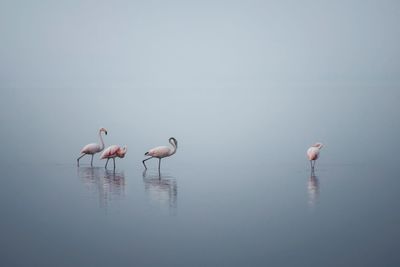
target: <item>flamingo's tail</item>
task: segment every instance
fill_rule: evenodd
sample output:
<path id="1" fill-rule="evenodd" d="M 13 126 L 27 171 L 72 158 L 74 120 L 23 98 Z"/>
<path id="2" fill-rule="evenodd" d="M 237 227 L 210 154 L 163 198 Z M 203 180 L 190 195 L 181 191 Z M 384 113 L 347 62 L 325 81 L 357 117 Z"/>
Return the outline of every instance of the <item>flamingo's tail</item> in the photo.
<path id="1" fill-rule="evenodd" d="M 149 153 L 150 152 L 147 152 L 143 155 L 147 156 Z"/>

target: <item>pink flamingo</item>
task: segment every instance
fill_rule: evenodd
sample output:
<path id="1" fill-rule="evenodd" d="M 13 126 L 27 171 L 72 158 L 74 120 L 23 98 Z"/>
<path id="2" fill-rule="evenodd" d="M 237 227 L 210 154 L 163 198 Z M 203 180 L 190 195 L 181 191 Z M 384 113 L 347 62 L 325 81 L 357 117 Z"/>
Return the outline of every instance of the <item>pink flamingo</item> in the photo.
<path id="1" fill-rule="evenodd" d="M 126 153 L 127 153 L 127 146 L 121 147 L 117 145 L 111 145 L 113 146 L 109 146 L 102 154 L 100 158 L 100 159 L 104 159 L 107 158 L 107 161 L 105 165 L 105 168 L 107 168 L 108 162 L 111 157 L 113 159 L 114 167 L 114 171 L 116 166 L 115 163 L 115 157 L 124 158 Z"/>
<path id="2" fill-rule="evenodd" d="M 87 155 L 91 155 L 91 166 L 93 166 L 93 160 L 94 154 L 101 152 L 104 148 L 104 141 L 103 141 L 101 133 L 104 132 L 106 136 L 107 134 L 107 130 L 104 128 L 100 128 L 99 131 L 99 136 L 101 143 L 100 145 L 96 143 L 92 143 L 87 145 L 82 148 L 81 153 L 82 154 L 77 160 L 77 164 L 79 167 L 79 161 L 83 156 Z"/>
<path id="3" fill-rule="evenodd" d="M 313 170 L 315 165 L 315 161 L 319 158 L 320 149 L 324 146 L 322 143 L 316 143 L 310 147 L 307 151 L 307 156 L 309 160 L 311 165 L 311 169 Z"/>
<path id="4" fill-rule="evenodd" d="M 156 147 L 152 149 L 145 153 L 145 156 L 150 156 L 150 157 L 142 161 L 143 164 L 146 170 L 147 170 L 147 165 L 146 167 L 145 161 L 146 161 L 153 158 L 158 158 L 159 160 L 158 169 L 160 173 L 160 169 L 161 159 L 167 157 L 171 156 L 176 153 L 177 148 L 178 144 L 177 140 L 173 137 L 171 137 L 170 139 L 169 137 L 169 142 L 172 146 L 172 148 L 171 148 L 167 146 L 162 146 Z"/>

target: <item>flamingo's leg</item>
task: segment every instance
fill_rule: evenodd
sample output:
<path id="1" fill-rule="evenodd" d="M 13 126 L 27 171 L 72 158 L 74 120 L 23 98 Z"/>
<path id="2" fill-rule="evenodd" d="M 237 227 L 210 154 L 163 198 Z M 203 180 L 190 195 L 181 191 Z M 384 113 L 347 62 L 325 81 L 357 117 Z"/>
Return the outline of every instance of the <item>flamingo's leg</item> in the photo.
<path id="1" fill-rule="evenodd" d="M 161 162 L 161 158 L 159 158 L 159 163 L 158 168 L 160 174 L 160 168 Z"/>
<path id="2" fill-rule="evenodd" d="M 147 167 L 145 163 L 145 161 L 146 161 L 153 158 L 154 157 L 150 157 L 142 161 L 143 165 L 144 165 L 145 169 L 147 169 Z"/>
<path id="3" fill-rule="evenodd" d="M 82 154 L 79 158 L 78 156 L 77 162 L 77 166 L 79 166 L 79 161 L 82 157 L 86 155 L 87 154 Z"/>
<path id="4" fill-rule="evenodd" d="M 94 154 L 92 154 L 91 161 L 91 166 L 93 166 L 93 160 Z"/>
<path id="5" fill-rule="evenodd" d="M 107 165 L 108 165 L 109 158 L 108 157 L 105 165 L 105 169 L 107 169 Z"/>
<path id="6" fill-rule="evenodd" d="M 114 171 L 116 167 L 115 164 L 115 158 L 113 158 L 113 163 Z"/>

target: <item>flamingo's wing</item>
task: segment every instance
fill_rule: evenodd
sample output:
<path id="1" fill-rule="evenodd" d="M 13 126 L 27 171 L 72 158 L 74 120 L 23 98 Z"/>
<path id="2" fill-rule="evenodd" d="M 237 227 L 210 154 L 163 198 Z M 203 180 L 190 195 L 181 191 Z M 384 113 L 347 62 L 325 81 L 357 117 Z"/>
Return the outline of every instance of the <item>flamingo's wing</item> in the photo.
<path id="1" fill-rule="evenodd" d="M 170 148 L 166 146 L 160 146 L 149 150 L 146 154 L 146 155 L 154 157 L 164 157 L 169 156 L 170 152 Z"/>
<path id="2" fill-rule="evenodd" d="M 81 153 L 88 154 L 94 154 L 100 151 L 100 146 L 96 143 L 93 143 L 89 144 L 85 146 L 81 149 Z"/>
<path id="3" fill-rule="evenodd" d="M 111 158 L 116 156 L 119 149 L 119 146 L 115 145 L 111 145 L 113 146 L 110 146 L 106 149 L 104 151 L 101 156 L 101 159 L 107 158 Z"/>

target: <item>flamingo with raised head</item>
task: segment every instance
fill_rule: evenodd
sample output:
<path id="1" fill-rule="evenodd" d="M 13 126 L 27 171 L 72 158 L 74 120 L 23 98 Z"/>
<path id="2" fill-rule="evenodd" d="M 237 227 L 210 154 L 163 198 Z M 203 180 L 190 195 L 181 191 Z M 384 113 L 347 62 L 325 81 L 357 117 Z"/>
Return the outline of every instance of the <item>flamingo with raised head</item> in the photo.
<path id="1" fill-rule="evenodd" d="M 178 144 L 177 140 L 173 137 L 171 137 L 170 139 L 169 137 L 169 142 L 172 146 L 172 148 L 167 146 L 161 146 L 150 149 L 149 151 L 145 153 L 145 156 L 150 156 L 150 157 L 142 161 L 142 162 L 144 166 L 146 170 L 147 168 L 145 161 L 146 161 L 153 158 L 157 158 L 159 159 L 158 170 L 160 172 L 161 159 L 167 157 L 171 156 L 176 153 L 177 148 Z"/>
<path id="2" fill-rule="evenodd" d="M 99 137 L 101 144 L 93 143 L 89 144 L 85 146 L 81 149 L 81 154 L 82 154 L 77 160 L 77 164 L 79 167 L 79 161 L 83 156 L 87 155 L 91 155 L 91 166 L 93 166 L 93 160 L 94 154 L 101 152 L 104 148 L 104 142 L 102 138 L 102 132 L 104 132 L 106 136 L 107 134 L 107 130 L 104 128 L 100 128 L 99 131 Z"/>
<path id="3" fill-rule="evenodd" d="M 321 149 L 324 145 L 321 143 L 316 143 L 310 147 L 307 151 L 307 156 L 309 160 L 311 165 L 311 169 L 313 170 L 314 169 L 316 160 L 319 158 L 319 154 Z"/>
<path id="4" fill-rule="evenodd" d="M 109 146 L 102 154 L 100 158 L 100 159 L 104 159 L 107 158 L 107 163 L 106 161 L 105 168 L 107 169 L 108 162 L 111 157 L 113 159 L 114 167 L 114 171 L 116 166 L 115 163 L 115 157 L 124 158 L 126 153 L 127 153 L 127 148 L 126 146 L 122 147 L 117 145 L 111 145 L 113 146 Z"/>

